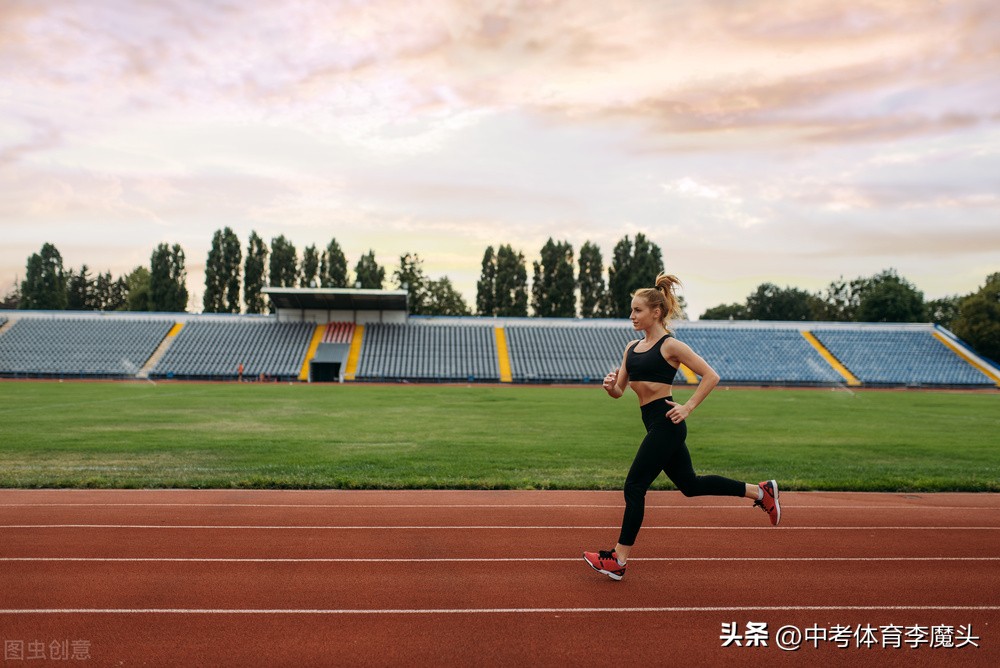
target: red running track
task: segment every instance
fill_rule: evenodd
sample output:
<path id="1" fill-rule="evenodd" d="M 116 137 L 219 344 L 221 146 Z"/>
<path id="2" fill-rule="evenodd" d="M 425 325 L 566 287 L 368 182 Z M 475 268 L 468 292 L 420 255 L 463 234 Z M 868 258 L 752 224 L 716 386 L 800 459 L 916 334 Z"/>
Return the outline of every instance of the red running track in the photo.
<path id="1" fill-rule="evenodd" d="M 782 493 L 782 526 L 775 528 L 748 502 L 722 498 L 687 499 L 675 492 L 650 492 L 645 521 L 625 579 L 615 583 L 584 565 L 580 552 L 613 546 L 623 510 L 619 492 L 318 491 L 217 491 L 5 490 L 0 492 L 0 630 L 5 665 L 63 665 L 77 653 L 76 665 L 348 666 L 629 664 L 634 665 L 803 665 L 1000 666 L 1000 494 L 936 494 Z M 793 627 L 809 637 L 794 651 L 778 648 L 795 640 Z"/>

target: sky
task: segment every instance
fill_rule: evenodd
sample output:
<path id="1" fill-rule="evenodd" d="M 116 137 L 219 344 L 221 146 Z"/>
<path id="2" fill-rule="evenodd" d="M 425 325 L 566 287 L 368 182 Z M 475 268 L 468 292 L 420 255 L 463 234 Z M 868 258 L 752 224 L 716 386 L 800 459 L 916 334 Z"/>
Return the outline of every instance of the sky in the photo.
<path id="1" fill-rule="evenodd" d="M 201 311 L 206 258 L 214 231 L 229 225 L 245 245 L 252 229 L 267 241 L 283 234 L 301 249 L 337 238 L 351 266 L 371 249 L 390 276 L 402 253 L 418 253 L 430 278 L 448 277 L 472 306 L 485 247 L 508 243 L 525 254 L 529 272 L 547 238 L 599 245 L 607 265 L 617 240 L 643 233 L 662 249 L 666 269 L 682 279 L 690 318 L 717 304 L 741 302 L 764 281 L 816 292 L 842 276 L 849 279 L 894 268 L 930 299 L 973 292 L 1000 266 L 1000 5 L 994 0 L 837 1 L 833 0 L 494 1 L 2 0 L 0 9 L 0 294 L 10 292 L 44 242 L 56 244 L 67 266 L 120 275 L 148 262 L 157 243 L 179 244 L 185 250 L 191 311 Z"/>

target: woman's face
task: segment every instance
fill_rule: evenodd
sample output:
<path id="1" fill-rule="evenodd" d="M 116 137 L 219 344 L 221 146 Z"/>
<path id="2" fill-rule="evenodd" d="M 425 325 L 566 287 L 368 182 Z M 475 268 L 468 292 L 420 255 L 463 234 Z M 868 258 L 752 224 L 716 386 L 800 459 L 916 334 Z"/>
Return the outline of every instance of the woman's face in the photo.
<path id="1" fill-rule="evenodd" d="M 630 318 L 635 330 L 646 330 L 652 327 L 660 321 L 661 312 L 659 308 L 651 309 L 645 299 L 637 296 L 632 299 L 631 306 L 631 313 Z"/>

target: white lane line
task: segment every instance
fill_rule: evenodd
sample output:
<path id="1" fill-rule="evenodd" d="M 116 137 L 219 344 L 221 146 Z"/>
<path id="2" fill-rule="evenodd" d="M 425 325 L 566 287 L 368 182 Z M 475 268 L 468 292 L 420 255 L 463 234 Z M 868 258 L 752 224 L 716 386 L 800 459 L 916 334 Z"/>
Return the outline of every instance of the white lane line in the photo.
<path id="1" fill-rule="evenodd" d="M 476 557 L 438 558 L 223 558 L 177 557 L 0 557 L 0 562 L 158 562 L 171 563 L 175 562 L 212 563 L 431 563 L 560 562 L 577 562 L 581 557 L 523 558 L 482 558 Z M 922 562 L 991 562 L 1000 561 L 1000 557 L 645 557 L 629 559 L 638 562 Z"/>
<path id="2" fill-rule="evenodd" d="M 262 504 L 240 503 L 91 503 L 0 503 L 0 508 L 45 507 L 197 507 L 214 508 L 218 507 L 259 508 L 375 509 L 381 508 L 390 509 L 457 509 L 480 508 L 499 509 L 510 508 L 514 509 L 531 508 L 546 509 L 550 508 L 613 509 L 620 509 L 624 507 L 624 503 L 612 504 Z M 1000 506 L 925 506 L 903 505 L 796 505 L 791 508 L 800 509 L 844 510 L 911 510 L 915 511 L 934 510 L 985 510 L 1000 511 Z M 693 505 L 662 505 L 646 504 L 645 509 L 677 509 L 681 510 L 714 509 L 744 510 L 751 506 L 745 504 Z"/>
<path id="3" fill-rule="evenodd" d="M 360 530 L 368 531 L 387 530 L 612 530 L 617 531 L 621 526 L 511 525 L 315 525 L 311 526 L 277 525 L 133 525 L 97 524 L 20 524 L 16 525 L 0 525 L 0 530 L 7 529 L 148 529 L 221 530 Z M 658 530 L 761 531 L 846 531 L 869 530 L 904 530 L 933 531 L 978 530 L 993 531 L 1000 530 L 1000 526 L 875 526 L 760 526 L 753 527 L 741 526 L 694 526 L 673 525 L 669 526 L 643 526 L 643 531 Z"/>
<path id="4" fill-rule="evenodd" d="M 0 615 L 94 614 L 117 615 L 157 615 L 164 614 L 209 615 L 441 615 L 555 613 L 561 614 L 582 613 L 674 613 L 729 612 L 867 611 L 1000 611 L 1000 605 L 926 605 L 867 606 L 861 605 L 789 606 L 761 606 L 756 603 L 744 606 L 664 607 L 589 607 L 426 609 L 207 609 L 185 608 L 53 608 L 23 609 L 0 609 Z"/>

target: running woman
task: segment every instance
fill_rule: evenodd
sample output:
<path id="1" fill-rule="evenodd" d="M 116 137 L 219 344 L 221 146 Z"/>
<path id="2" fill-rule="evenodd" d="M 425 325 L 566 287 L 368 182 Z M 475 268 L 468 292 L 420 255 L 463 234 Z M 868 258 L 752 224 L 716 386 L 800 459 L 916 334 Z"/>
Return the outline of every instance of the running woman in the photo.
<path id="1" fill-rule="evenodd" d="M 647 431 L 628 473 L 624 486 L 625 508 L 620 535 L 615 550 L 583 553 L 584 560 L 597 571 L 619 581 L 625 574 L 627 561 L 643 520 L 645 494 L 662 470 L 674 484 L 687 497 L 707 495 L 744 497 L 751 499 L 768 514 L 772 525 L 780 522 L 779 490 L 775 479 L 754 485 L 714 475 L 695 475 L 685 439 L 687 431 L 686 420 L 721 380 L 710 365 L 688 346 L 673 337 L 666 326 L 681 310 L 673 288 L 680 283 L 677 277 L 661 273 L 656 280 L 656 287 L 641 289 L 633 294 L 630 317 L 634 329 L 644 333 L 644 339 L 628 342 L 620 367 L 606 376 L 602 387 L 614 399 L 620 398 L 628 386 L 638 395 L 642 417 Z M 684 404 L 673 402 L 672 383 L 681 363 L 702 377 L 694 393 Z"/>

